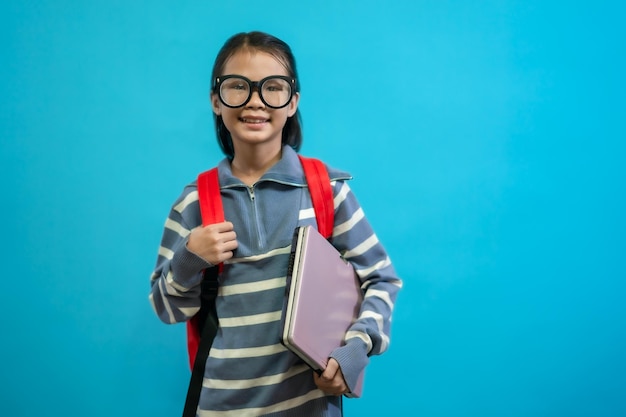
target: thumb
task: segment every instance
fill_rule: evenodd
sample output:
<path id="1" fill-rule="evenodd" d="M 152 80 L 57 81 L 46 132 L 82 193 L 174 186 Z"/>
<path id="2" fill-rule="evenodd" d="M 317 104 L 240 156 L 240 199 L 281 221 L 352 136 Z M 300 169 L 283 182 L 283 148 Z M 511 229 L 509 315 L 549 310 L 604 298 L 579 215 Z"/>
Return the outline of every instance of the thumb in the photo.
<path id="1" fill-rule="evenodd" d="M 328 362 L 327 366 L 324 370 L 321 376 L 324 379 L 328 380 L 332 380 L 335 376 L 339 367 L 337 361 L 331 358 L 330 358 Z"/>

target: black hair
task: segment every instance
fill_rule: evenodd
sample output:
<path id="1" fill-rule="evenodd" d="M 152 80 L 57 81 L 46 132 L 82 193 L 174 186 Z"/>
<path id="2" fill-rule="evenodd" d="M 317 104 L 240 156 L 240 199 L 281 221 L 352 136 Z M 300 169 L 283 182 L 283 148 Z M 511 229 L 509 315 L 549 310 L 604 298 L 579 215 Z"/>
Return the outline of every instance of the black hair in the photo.
<path id="1" fill-rule="evenodd" d="M 213 67 L 212 78 L 213 84 L 217 77 L 221 76 L 228 59 L 238 51 L 248 49 L 264 52 L 273 56 L 285 66 L 289 76 L 296 80 L 295 92 L 299 92 L 300 88 L 295 59 L 290 47 L 283 41 L 269 34 L 257 31 L 235 34 L 227 40 L 218 53 Z M 282 132 L 282 143 L 290 146 L 298 152 L 302 143 L 301 115 L 298 109 L 294 115 L 288 118 Z M 214 114 L 215 127 L 218 143 L 226 156 L 230 159 L 234 159 L 234 149 L 231 136 L 225 125 L 221 116 Z M 215 93 L 214 86 L 211 90 Z"/>

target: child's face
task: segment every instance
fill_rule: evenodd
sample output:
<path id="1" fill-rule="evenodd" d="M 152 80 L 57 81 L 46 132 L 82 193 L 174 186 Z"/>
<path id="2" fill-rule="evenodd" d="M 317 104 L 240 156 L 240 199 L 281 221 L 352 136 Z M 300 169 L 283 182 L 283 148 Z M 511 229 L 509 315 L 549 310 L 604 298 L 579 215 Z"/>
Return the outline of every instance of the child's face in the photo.
<path id="1" fill-rule="evenodd" d="M 255 89 L 250 99 L 242 108 L 231 108 L 224 105 L 216 94 L 212 93 L 211 98 L 213 110 L 217 115 L 221 115 L 224 123 L 231 135 L 236 155 L 238 147 L 247 146 L 255 146 L 263 144 L 269 144 L 281 147 L 282 130 L 288 118 L 294 115 L 297 109 L 299 93 L 295 93 L 291 101 L 286 107 L 275 109 L 266 106 L 260 98 L 258 93 Z M 288 75 L 287 71 L 281 62 L 269 54 L 258 51 L 248 51 L 244 50 L 236 53 L 226 61 L 222 75 L 241 75 L 253 81 L 259 81 L 266 77 L 274 75 Z"/>

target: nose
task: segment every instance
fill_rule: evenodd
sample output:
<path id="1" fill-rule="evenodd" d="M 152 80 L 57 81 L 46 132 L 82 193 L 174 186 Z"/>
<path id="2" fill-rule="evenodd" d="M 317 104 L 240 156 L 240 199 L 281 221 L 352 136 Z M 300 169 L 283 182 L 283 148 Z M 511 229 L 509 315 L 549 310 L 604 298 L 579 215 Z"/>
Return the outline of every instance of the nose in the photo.
<path id="1" fill-rule="evenodd" d="M 252 87 L 251 91 L 251 95 L 249 100 L 246 104 L 246 107 L 255 108 L 260 108 L 265 107 L 265 103 L 261 100 L 258 85 Z"/>

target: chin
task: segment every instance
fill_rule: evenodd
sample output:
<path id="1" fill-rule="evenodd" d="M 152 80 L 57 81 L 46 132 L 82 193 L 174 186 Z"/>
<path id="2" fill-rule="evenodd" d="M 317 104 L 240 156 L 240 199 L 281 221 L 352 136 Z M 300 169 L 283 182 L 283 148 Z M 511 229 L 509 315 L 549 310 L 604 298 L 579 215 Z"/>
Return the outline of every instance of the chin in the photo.
<path id="1" fill-rule="evenodd" d="M 266 135 L 239 135 L 237 139 L 233 138 L 233 142 L 237 142 L 243 145 L 260 145 L 265 144 L 276 143 L 282 146 L 282 136 L 280 135 L 273 137 L 269 137 Z"/>

